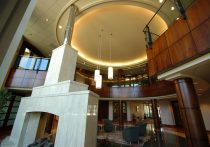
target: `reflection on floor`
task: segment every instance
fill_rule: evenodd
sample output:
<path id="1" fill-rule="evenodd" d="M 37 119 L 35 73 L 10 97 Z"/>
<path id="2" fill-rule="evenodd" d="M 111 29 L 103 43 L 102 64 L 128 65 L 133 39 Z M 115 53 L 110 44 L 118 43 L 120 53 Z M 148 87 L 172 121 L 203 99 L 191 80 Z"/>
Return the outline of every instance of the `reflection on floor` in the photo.
<path id="1" fill-rule="evenodd" d="M 164 127 L 161 128 L 161 133 L 159 137 L 160 137 L 162 141 L 158 141 L 158 140 L 157 136 L 154 135 L 153 126 L 152 124 L 148 124 L 147 129 L 147 134 L 142 140 L 142 137 L 139 143 L 133 143 L 131 144 L 123 140 L 122 135 L 122 130 L 118 130 L 110 133 L 107 133 L 102 130 L 98 132 L 98 139 L 97 137 L 98 142 L 97 147 L 186 147 L 187 145 L 185 138 L 185 134 L 183 129 L 178 128 Z M 210 139 L 210 133 L 208 133 L 209 141 Z"/>

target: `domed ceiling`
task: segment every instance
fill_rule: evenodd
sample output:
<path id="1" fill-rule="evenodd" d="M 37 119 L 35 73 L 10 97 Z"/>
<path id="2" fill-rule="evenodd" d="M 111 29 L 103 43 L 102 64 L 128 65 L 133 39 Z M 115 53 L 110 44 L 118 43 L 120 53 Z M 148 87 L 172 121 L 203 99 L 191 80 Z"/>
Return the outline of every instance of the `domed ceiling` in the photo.
<path id="1" fill-rule="evenodd" d="M 121 4 L 108 5 L 106 4 L 99 7 L 93 8 L 86 13 L 78 16 L 75 24 L 72 41 L 72 45 L 78 52 L 79 56 L 88 61 L 92 63 L 106 66 L 110 65 L 119 67 L 120 66 L 126 66 L 139 63 L 144 61 L 147 59 L 146 56 L 145 37 L 142 31 L 150 19 L 155 13 L 150 10 L 137 6 Z M 155 22 L 153 25 L 153 31 L 159 34 L 166 30 L 167 25 L 163 19 L 159 16 L 157 16 Z M 69 12 L 65 11 L 59 20 L 58 23 L 59 26 L 64 26 L 67 22 Z M 57 26 L 57 38 L 60 44 L 62 44 L 65 29 L 59 29 Z M 100 47 L 99 42 L 100 40 L 101 44 L 101 48 L 100 55 L 98 55 L 98 51 Z M 99 34 L 101 34 L 101 37 L 99 41 Z M 111 63 L 110 60 L 110 54 L 111 56 Z"/>
<path id="2" fill-rule="evenodd" d="M 80 67 L 93 70 L 96 66 L 96 64 L 100 64 L 104 68 L 109 65 L 115 66 L 115 68 L 125 69 L 129 70 L 133 68 L 138 69 L 146 60 L 146 54 L 145 39 L 143 29 L 148 22 L 164 1 L 160 2 L 160 0 L 69 0 L 37 0 L 37 5 L 32 15 L 26 30 L 24 36 L 29 42 L 41 50 L 42 53 L 49 57 L 54 49 L 62 44 L 66 25 L 69 13 L 69 7 L 73 2 L 79 9 L 79 13 L 76 19 L 72 42 L 72 46 L 77 50 L 79 55 L 77 65 Z M 168 0 L 164 7 L 158 13 L 150 24 L 151 31 L 159 35 L 167 29 L 168 24 L 172 23 L 176 18 L 178 13 L 176 10 L 172 11 L 170 7 L 175 6 L 172 0 Z M 101 58 L 98 57 L 99 37 L 98 38 L 100 31 L 101 35 Z M 111 63 L 110 60 L 110 54 L 109 45 L 110 33 L 112 33 L 111 46 Z M 100 30 L 103 29 L 103 32 Z"/>

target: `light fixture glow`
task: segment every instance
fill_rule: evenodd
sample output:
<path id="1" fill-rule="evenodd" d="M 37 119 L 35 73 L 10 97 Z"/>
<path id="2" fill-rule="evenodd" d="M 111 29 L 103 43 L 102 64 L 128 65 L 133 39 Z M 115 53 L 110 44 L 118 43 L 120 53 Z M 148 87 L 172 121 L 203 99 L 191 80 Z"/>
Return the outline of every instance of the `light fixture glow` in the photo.
<path id="1" fill-rule="evenodd" d="M 175 8 L 173 5 L 171 8 L 172 11 L 176 9 Z"/>
<path id="2" fill-rule="evenodd" d="M 113 67 L 108 67 L 108 79 L 112 80 L 113 78 Z"/>
<path id="3" fill-rule="evenodd" d="M 102 75 L 97 75 L 96 78 L 96 89 L 101 89 L 102 85 Z"/>
<path id="4" fill-rule="evenodd" d="M 57 27 L 60 29 L 62 29 L 62 26 L 60 25 Z"/>
<path id="5" fill-rule="evenodd" d="M 162 3 L 163 1 L 164 0 L 159 0 L 159 3 Z"/>
<path id="6" fill-rule="evenodd" d="M 98 69 L 97 68 L 94 72 L 94 81 L 96 81 L 97 76 L 100 75 L 100 70 Z"/>
<path id="7" fill-rule="evenodd" d="M 48 18 L 45 19 L 47 23 L 49 20 Z"/>

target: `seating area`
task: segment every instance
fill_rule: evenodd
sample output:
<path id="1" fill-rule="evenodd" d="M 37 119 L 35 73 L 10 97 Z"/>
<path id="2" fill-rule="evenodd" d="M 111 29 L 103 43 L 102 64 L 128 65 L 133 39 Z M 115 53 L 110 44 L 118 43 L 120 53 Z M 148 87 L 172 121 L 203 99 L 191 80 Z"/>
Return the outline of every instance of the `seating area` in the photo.
<path id="1" fill-rule="evenodd" d="M 129 124 L 129 126 L 126 122 L 125 125 L 121 126 L 122 127 L 117 128 L 116 124 L 111 121 L 112 120 L 104 119 L 103 122 L 98 125 L 99 129 L 98 130 L 98 134 L 97 139 L 100 141 L 108 140 L 109 141 L 116 143 L 127 145 L 131 144 L 133 145 L 142 146 L 145 142 L 149 141 L 152 137 L 151 133 L 149 132 L 152 132 L 152 124 L 148 124 L 144 121 L 141 122 L 143 123 L 133 124 Z M 119 127 L 119 124 L 118 125 Z"/>
<path id="2" fill-rule="evenodd" d="M 130 143 L 130 144 L 134 142 L 137 143 L 135 142 L 139 142 L 140 138 L 140 137 L 144 137 L 146 134 L 146 128 L 147 124 L 143 124 L 136 126 L 132 127 L 124 128 L 122 132 L 123 138 L 125 141 Z"/>

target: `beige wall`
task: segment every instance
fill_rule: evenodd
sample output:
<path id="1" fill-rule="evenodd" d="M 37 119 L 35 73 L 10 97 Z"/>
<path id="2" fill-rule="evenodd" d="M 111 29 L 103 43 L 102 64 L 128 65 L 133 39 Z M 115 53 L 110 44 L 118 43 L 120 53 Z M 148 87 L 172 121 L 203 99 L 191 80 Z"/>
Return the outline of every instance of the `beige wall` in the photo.
<path id="1" fill-rule="evenodd" d="M 198 98 L 199 99 L 200 107 L 204 121 L 206 129 L 206 130 L 210 131 L 210 91 L 209 89 L 206 93 Z"/>
<path id="2" fill-rule="evenodd" d="M 134 116 L 139 117 L 139 118 L 141 121 L 144 117 L 144 112 L 143 103 L 141 102 L 130 101 L 130 109 L 131 115 L 136 115 Z M 137 111 L 137 106 L 140 108 L 138 110 L 140 111 Z"/>

